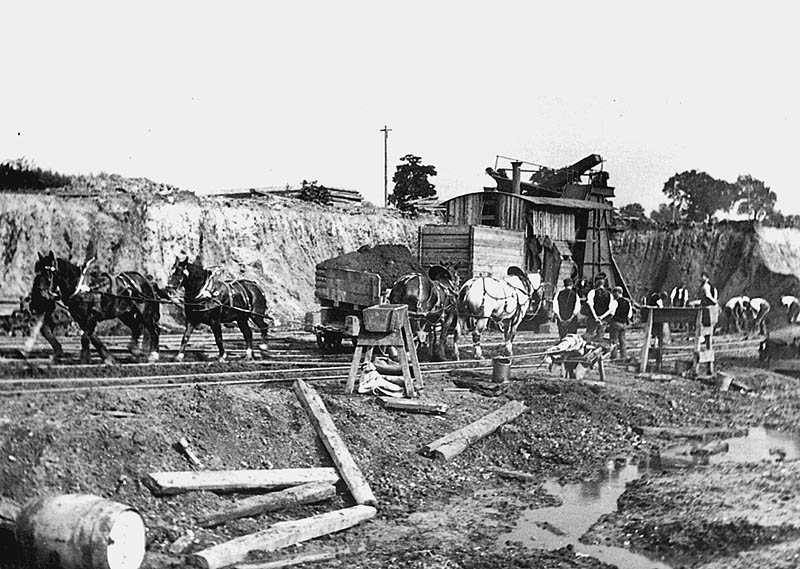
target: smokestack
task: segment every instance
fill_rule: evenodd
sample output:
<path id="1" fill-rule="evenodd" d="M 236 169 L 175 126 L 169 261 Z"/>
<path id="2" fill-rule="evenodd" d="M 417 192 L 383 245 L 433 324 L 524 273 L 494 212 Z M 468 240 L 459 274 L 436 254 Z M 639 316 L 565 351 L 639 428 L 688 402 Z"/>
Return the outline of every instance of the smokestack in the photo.
<path id="1" fill-rule="evenodd" d="M 512 169 L 512 185 L 511 194 L 521 195 L 521 169 L 522 161 L 511 161 Z"/>

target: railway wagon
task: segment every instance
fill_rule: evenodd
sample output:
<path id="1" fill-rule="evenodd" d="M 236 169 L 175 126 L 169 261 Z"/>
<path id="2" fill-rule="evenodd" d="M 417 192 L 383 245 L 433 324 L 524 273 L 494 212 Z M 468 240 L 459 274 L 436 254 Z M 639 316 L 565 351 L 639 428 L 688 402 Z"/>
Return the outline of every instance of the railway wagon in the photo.
<path id="1" fill-rule="evenodd" d="M 482 276 L 504 277 L 509 266 L 525 267 L 525 241 L 523 232 L 478 225 L 426 225 L 419 228 L 419 262 L 426 267 L 441 265 L 449 268 L 457 274 L 461 283 L 473 277 Z"/>
<path id="2" fill-rule="evenodd" d="M 323 352 L 337 351 L 341 346 L 344 339 L 349 339 L 354 343 L 360 333 L 363 309 L 381 303 L 381 276 L 377 273 L 330 267 L 322 267 L 317 265 L 315 277 L 315 300 L 321 307 L 319 311 L 306 313 L 305 330 L 315 333 L 318 345 Z"/>

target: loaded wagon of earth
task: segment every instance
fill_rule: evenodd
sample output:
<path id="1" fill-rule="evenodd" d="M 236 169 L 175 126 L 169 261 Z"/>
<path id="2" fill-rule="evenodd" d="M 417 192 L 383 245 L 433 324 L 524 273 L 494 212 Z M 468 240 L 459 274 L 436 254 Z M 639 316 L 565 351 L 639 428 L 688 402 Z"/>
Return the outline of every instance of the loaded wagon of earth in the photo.
<path id="1" fill-rule="evenodd" d="M 326 352 L 339 350 L 345 338 L 355 343 L 360 331 L 363 309 L 382 303 L 387 290 L 404 275 L 412 273 L 422 273 L 425 269 L 404 245 L 382 244 L 374 246 L 364 246 L 357 250 L 324 261 L 316 265 L 315 284 L 315 298 L 320 307 L 319 311 L 307 312 L 305 319 L 305 330 L 315 334 L 320 349 Z"/>

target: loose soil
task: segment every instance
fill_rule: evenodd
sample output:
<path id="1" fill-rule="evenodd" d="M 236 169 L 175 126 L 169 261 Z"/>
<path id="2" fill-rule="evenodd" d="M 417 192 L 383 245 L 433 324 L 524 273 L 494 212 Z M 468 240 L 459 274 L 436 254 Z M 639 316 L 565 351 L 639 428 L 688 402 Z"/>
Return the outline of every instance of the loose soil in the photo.
<path id="1" fill-rule="evenodd" d="M 512 543 L 497 545 L 499 536 L 511 530 L 523 509 L 557 505 L 540 483 L 498 478 L 491 467 L 517 470 L 566 483 L 595 478 L 606 461 L 618 457 L 641 461 L 676 441 L 640 437 L 634 426 L 695 427 L 766 427 L 787 431 L 795 428 L 800 411 L 800 380 L 749 367 L 753 362 L 727 361 L 721 368 L 751 385 L 752 393 L 725 392 L 695 380 L 648 381 L 611 366 L 605 385 L 559 379 L 544 370 L 515 377 L 497 398 L 448 389 L 453 384 L 445 377 L 428 380 L 424 399 L 449 404 L 446 416 L 414 415 L 383 410 L 371 396 L 344 396 L 340 384 L 317 384 L 317 389 L 378 499 L 378 518 L 344 532 L 280 552 L 252 556 L 269 558 L 331 546 L 367 546 L 362 552 L 330 562 L 326 566 L 371 567 L 499 567 L 596 568 L 609 566 L 566 548 L 548 552 Z M 289 385 L 265 387 L 198 387 L 167 390 L 98 391 L 5 398 L 0 406 L 0 489 L 3 496 L 22 502 L 46 493 L 87 492 L 132 505 L 141 512 L 148 528 L 148 551 L 144 567 L 156 569 L 182 565 L 185 554 L 264 527 L 276 521 L 299 518 L 353 504 L 343 485 L 332 503 L 298 507 L 203 530 L 194 520 L 235 500 L 237 496 L 198 492 L 162 498 L 153 496 L 140 480 L 150 471 L 190 469 L 189 463 L 173 446 L 184 436 L 209 469 L 312 467 L 333 465 Z M 630 485 L 619 501 L 620 511 L 603 518 L 583 539 L 589 542 L 621 545 L 693 567 L 796 567 L 800 548 L 800 467 L 796 462 L 709 466 L 698 470 L 650 473 Z M 448 462 L 433 461 L 418 454 L 419 447 L 504 405 L 509 399 L 525 401 L 530 411 Z M 189 534 L 185 550 L 174 543 Z M 199 373 L 196 365 L 174 372 Z M 13 560 L 0 564 L 3 569 L 13 567 Z"/>

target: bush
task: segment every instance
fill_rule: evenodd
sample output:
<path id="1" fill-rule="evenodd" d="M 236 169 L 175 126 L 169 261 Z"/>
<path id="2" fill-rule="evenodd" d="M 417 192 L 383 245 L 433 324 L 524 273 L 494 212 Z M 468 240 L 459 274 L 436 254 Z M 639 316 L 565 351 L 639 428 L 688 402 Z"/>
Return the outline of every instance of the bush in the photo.
<path id="1" fill-rule="evenodd" d="M 316 181 L 309 182 L 305 180 L 303 180 L 299 196 L 301 200 L 322 205 L 330 205 L 332 202 L 331 194 L 329 189 L 323 186 L 318 185 Z"/>
<path id="2" fill-rule="evenodd" d="M 44 170 L 38 167 L 31 161 L 23 158 L 0 163 L 0 190 L 8 191 L 21 190 L 43 190 L 49 188 L 59 188 L 69 186 L 71 181 L 70 177 L 48 170 Z"/>

